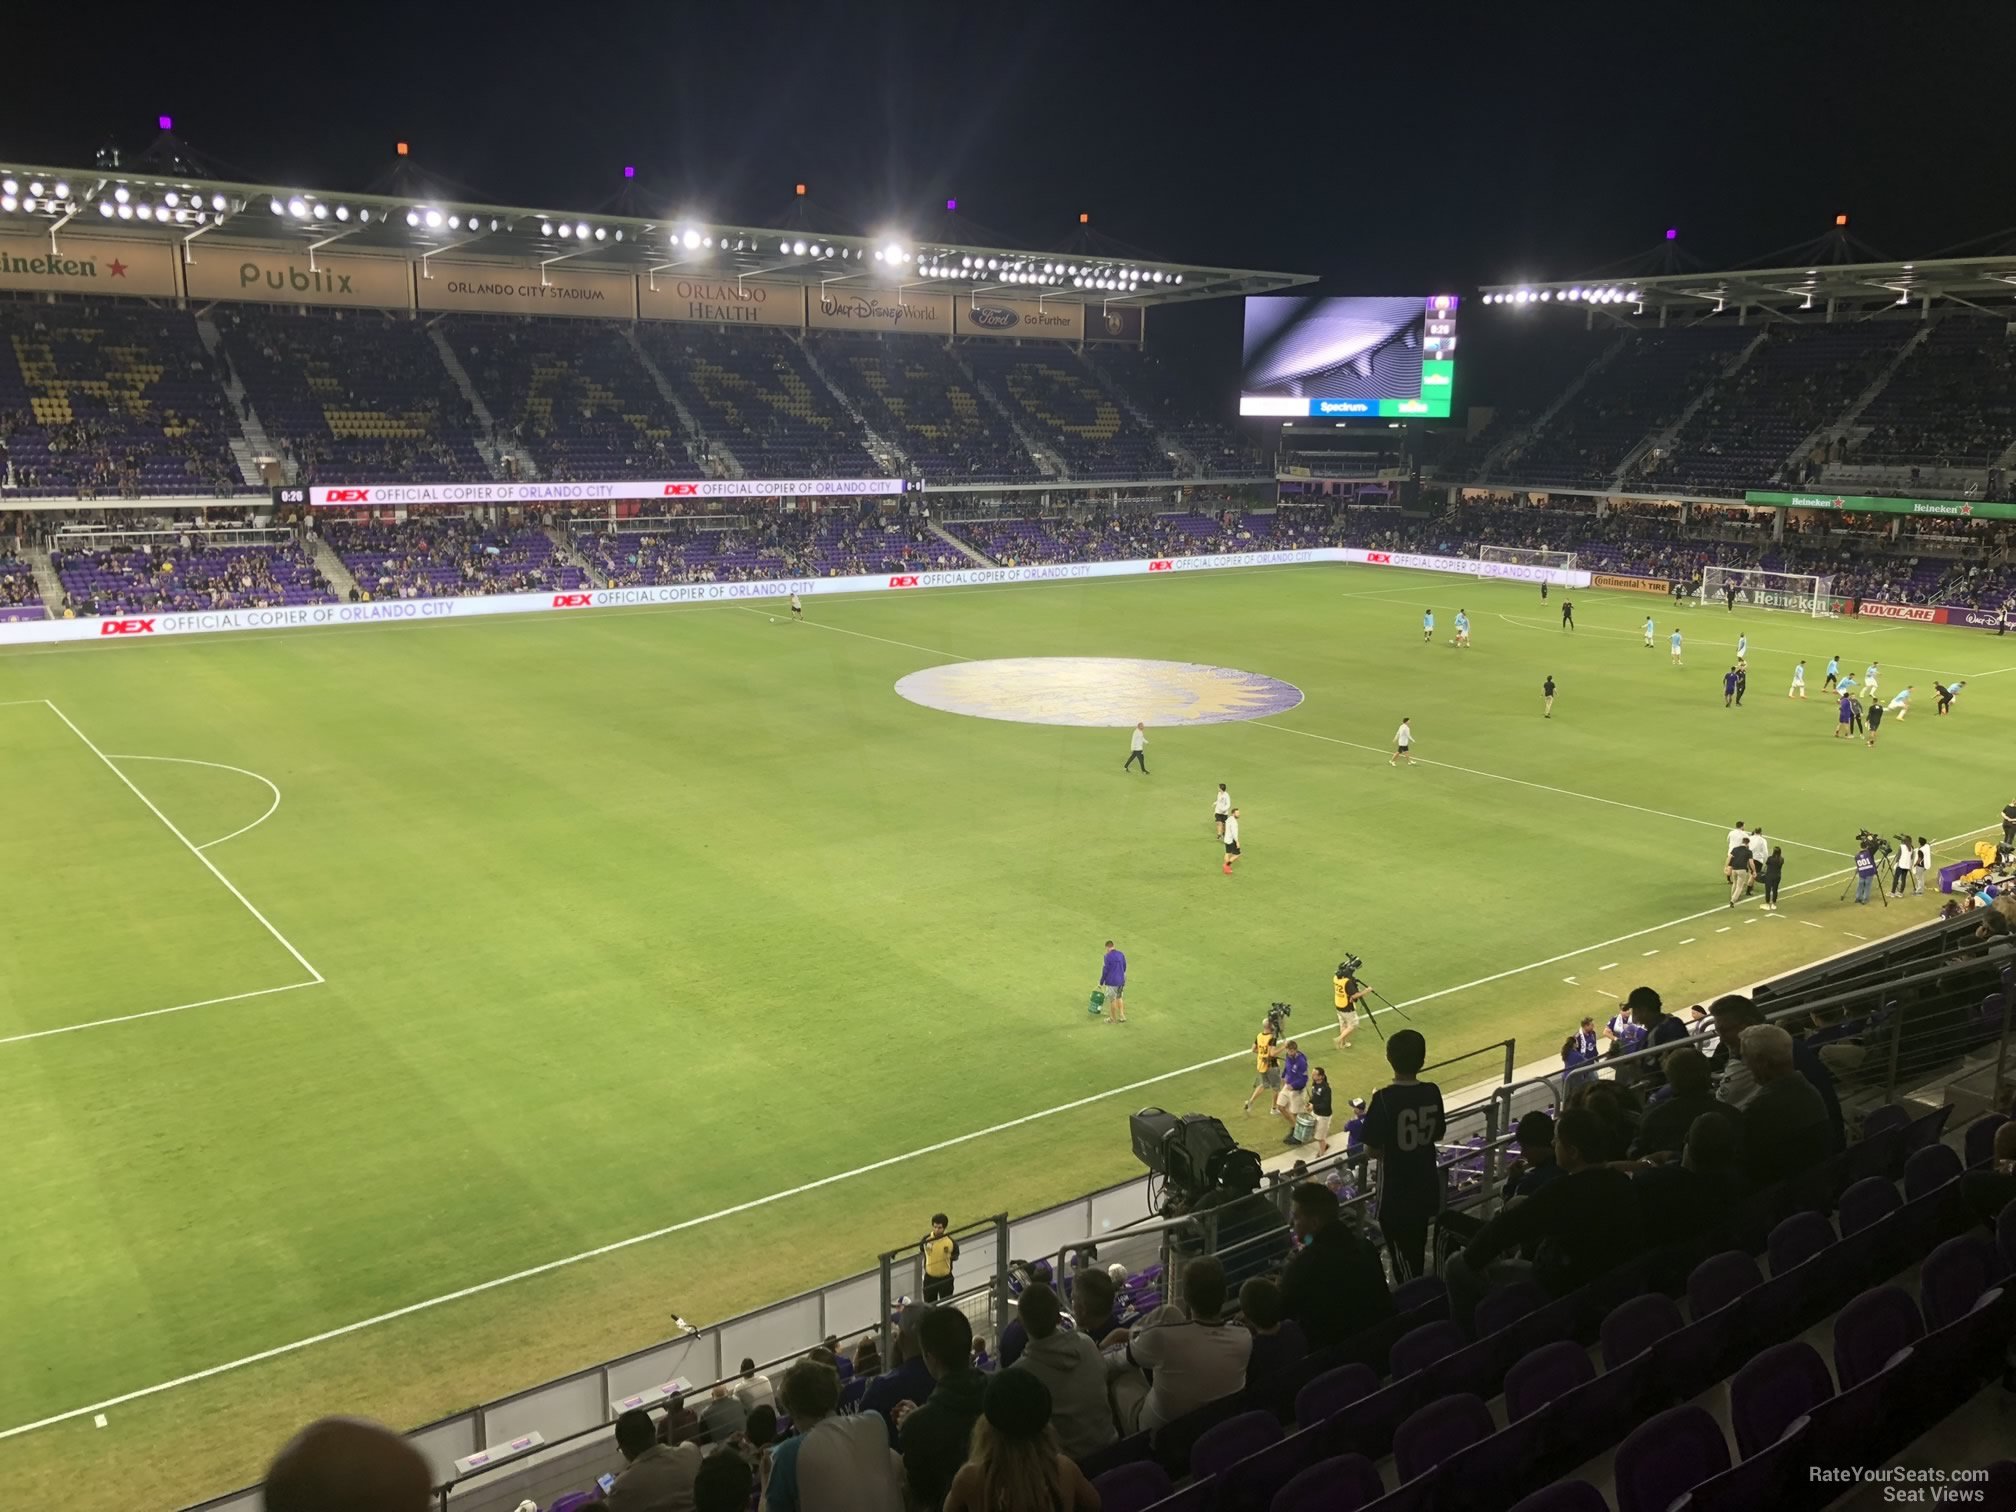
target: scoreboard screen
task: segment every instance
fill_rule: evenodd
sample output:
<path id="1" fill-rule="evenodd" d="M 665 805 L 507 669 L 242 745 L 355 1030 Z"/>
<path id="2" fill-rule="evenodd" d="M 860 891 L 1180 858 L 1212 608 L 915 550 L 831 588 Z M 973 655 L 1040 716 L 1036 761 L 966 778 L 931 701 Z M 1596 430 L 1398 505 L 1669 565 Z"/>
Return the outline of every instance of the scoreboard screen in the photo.
<path id="1" fill-rule="evenodd" d="M 1292 418 L 1366 419 L 1445 418 L 1450 416 L 1454 382 L 1458 296 L 1315 297 L 1251 296 L 1245 301 L 1240 415 Z"/>

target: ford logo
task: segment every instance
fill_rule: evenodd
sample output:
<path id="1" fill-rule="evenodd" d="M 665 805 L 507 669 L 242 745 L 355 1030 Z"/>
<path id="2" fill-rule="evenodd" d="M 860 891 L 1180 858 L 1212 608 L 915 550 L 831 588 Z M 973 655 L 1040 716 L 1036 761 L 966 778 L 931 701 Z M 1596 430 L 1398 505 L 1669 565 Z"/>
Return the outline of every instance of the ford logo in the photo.
<path id="1" fill-rule="evenodd" d="M 983 329 L 1002 330 L 1011 328 L 1019 323 L 1019 315 L 1013 310 L 1003 307 L 989 307 L 969 306 L 968 317 L 970 323 Z"/>

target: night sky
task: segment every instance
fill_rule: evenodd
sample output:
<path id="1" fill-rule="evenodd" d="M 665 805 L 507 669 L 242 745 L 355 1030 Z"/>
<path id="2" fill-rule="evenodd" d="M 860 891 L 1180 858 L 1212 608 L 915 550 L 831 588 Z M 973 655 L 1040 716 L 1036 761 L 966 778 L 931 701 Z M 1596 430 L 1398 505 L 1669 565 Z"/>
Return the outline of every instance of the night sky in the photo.
<path id="1" fill-rule="evenodd" d="M 61 164 L 84 163 L 107 140 L 144 150 L 162 112 L 218 174 L 325 189 L 363 189 L 389 170 L 395 139 L 413 143 L 413 164 L 503 203 L 588 210 L 609 204 L 626 162 L 639 165 L 640 212 L 687 212 L 770 225 L 792 208 L 794 182 L 808 182 L 813 226 L 870 231 L 923 225 L 954 195 L 972 239 L 1062 247 L 1089 211 L 1094 231 L 1142 255 L 1322 274 L 1334 292 L 1472 292 L 1480 281 L 1586 276 L 1653 248 L 1673 225 L 1683 254 L 1723 267 L 1813 240 L 1843 211 L 1869 256 L 1925 257 L 2016 224 L 2009 131 L 1996 117 L 2016 44 L 2016 6 L 1809 4 L 1689 5 L 1243 5 L 690 3 L 176 5 L 109 39 L 105 12 L 31 6 L 11 30 L 0 154 Z"/>

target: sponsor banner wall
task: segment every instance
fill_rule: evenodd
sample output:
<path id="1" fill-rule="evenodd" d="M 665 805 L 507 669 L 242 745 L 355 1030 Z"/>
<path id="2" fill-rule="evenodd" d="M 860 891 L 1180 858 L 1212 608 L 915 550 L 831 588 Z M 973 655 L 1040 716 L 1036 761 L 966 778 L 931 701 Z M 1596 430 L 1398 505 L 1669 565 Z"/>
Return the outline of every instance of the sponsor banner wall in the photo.
<path id="1" fill-rule="evenodd" d="M 719 582 L 440 599 L 394 600 L 0 624 L 0 644 L 82 641 L 138 641 L 193 634 L 463 618 L 489 615 L 584 610 L 608 607 L 779 599 L 794 592 L 808 596 L 1072 580 L 1331 562 L 1400 566 L 1431 571 L 1588 587 L 1588 572 L 1349 548 L 1314 548 L 1182 558 L 1014 567 L 977 567 L 909 574 Z"/>
<path id="2" fill-rule="evenodd" d="M 1859 616 L 1927 623 L 1947 623 L 1947 612 L 1942 608 L 1919 605 L 1903 605 L 1868 601 L 1858 602 L 1855 611 Z"/>
<path id="3" fill-rule="evenodd" d="M 623 501 L 656 498 L 883 497 L 904 494 L 907 480 L 886 478 L 763 480 L 756 479 L 586 482 L 498 482 L 427 484 L 367 484 L 312 486 L 305 491 L 311 507 L 396 508 L 453 505 L 526 504 Z"/>
<path id="4" fill-rule="evenodd" d="M 1602 573 L 1591 573 L 1591 587 L 1643 592 L 1663 595 L 1672 591 L 1670 580 L 1636 576 Z"/>
<path id="5" fill-rule="evenodd" d="M 640 317 L 648 319 L 715 323 L 803 327 L 806 289 L 801 285 L 773 284 L 706 276 L 672 277 L 661 274 L 638 278 L 637 291 Z"/>
<path id="6" fill-rule="evenodd" d="M 15 291 L 80 293 L 137 297 L 170 298 L 176 295 L 173 244 L 168 242 L 125 241 L 59 234 L 57 250 L 53 250 L 48 235 L 0 236 L 0 290 Z"/>
<path id="7" fill-rule="evenodd" d="M 1034 338 L 1080 341 L 1084 330 L 1084 306 L 1075 303 L 969 296 L 955 299 L 954 321 L 957 334 L 975 337 Z"/>
<path id="8" fill-rule="evenodd" d="M 1971 628 L 1994 629 L 1999 630 L 2008 623 L 2001 611 L 1964 606 L 1939 606 L 1945 616 L 1945 623 Z"/>
<path id="9" fill-rule="evenodd" d="M 1967 518 L 2016 519 L 2016 504 L 1986 501 L 1838 495 L 1815 492 L 1753 491 L 1745 493 L 1745 503 L 1756 506 L 1823 510 L 1839 512 L 1876 513 Z"/>
<path id="10" fill-rule="evenodd" d="M 1140 306 L 1115 304 L 1104 307 L 1088 304 L 1084 306 L 1084 337 L 1090 341 L 1115 341 L 1140 344 L 1143 332 L 1143 310 Z"/>
<path id="11" fill-rule="evenodd" d="M 503 264 L 451 263 L 435 257 L 417 280 L 418 308 L 429 311 L 574 316 L 635 320 L 638 284 L 633 274 L 556 265 L 543 270 Z"/>
<path id="12" fill-rule="evenodd" d="M 834 284 L 822 289 L 808 287 L 807 323 L 814 328 L 950 334 L 952 330 L 952 308 L 959 296 L 943 291 L 858 288 Z"/>
<path id="13" fill-rule="evenodd" d="M 295 256 L 268 249 L 235 246 L 204 240 L 194 244 L 185 272 L 190 299 L 299 304 L 304 306 L 412 309 L 412 264 L 405 259 L 317 254 L 312 267 L 306 255 Z"/>

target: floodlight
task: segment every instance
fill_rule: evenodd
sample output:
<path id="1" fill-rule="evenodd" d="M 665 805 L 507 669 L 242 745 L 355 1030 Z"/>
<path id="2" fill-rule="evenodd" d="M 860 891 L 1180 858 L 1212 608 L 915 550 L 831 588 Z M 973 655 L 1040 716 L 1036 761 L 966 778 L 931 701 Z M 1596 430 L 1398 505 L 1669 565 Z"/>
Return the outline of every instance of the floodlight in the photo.
<path id="1" fill-rule="evenodd" d="M 606 240 L 607 234 L 607 227 L 597 227 L 594 232 L 594 236 L 597 241 L 601 241 Z"/>
<path id="2" fill-rule="evenodd" d="M 696 248 L 700 243 L 701 239 L 697 231 L 689 229 L 683 233 L 680 239 L 682 245 L 689 250 Z"/>
<path id="3" fill-rule="evenodd" d="M 348 207 L 339 205 L 334 213 L 339 222 L 347 222 L 349 218 L 350 214 Z"/>
<path id="4" fill-rule="evenodd" d="M 960 267 L 968 269 L 972 268 L 972 259 L 970 255 L 962 255 L 960 261 Z"/>
<path id="5" fill-rule="evenodd" d="M 305 219 L 308 214 L 308 208 L 306 202 L 299 197 L 288 200 L 288 211 L 291 216 L 297 219 Z"/>
<path id="6" fill-rule="evenodd" d="M 574 228 L 574 233 L 577 238 L 582 239 L 586 239 L 589 234 L 589 229 L 586 223 L 577 223 Z"/>
<path id="7" fill-rule="evenodd" d="M 884 261 L 885 254 L 882 249 L 877 249 L 874 253 L 874 259 L 878 262 Z"/>
<path id="8" fill-rule="evenodd" d="M 129 220 L 133 218 L 133 207 L 129 204 L 122 204 L 117 207 L 118 217 L 123 220 Z"/>
<path id="9" fill-rule="evenodd" d="M 179 224 L 186 224 L 189 218 L 190 212 L 185 208 L 178 208 L 173 211 L 175 221 Z"/>
<path id="10" fill-rule="evenodd" d="M 1539 297 L 1543 302 L 1551 300 L 1552 296 L 1552 291 L 1542 291 Z"/>
<path id="11" fill-rule="evenodd" d="M 172 209 L 179 204 L 179 195 L 173 191 L 169 191 L 164 196 L 164 202 Z M 60 184 L 56 188 L 56 193 L 59 197 L 67 193 L 67 187 Z"/>
<path id="12" fill-rule="evenodd" d="M 226 201 L 222 194 L 213 195 L 211 206 L 213 210 L 221 212 L 226 208 Z"/>
<path id="13" fill-rule="evenodd" d="M 553 233 L 553 228 L 550 222 L 542 221 L 540 224 L 540 235 L 550 237 Z"/>
<path id="14" fill-rule="evenodd" d="M 12 214 L 18 207 L 18 202 L 15 196 L 10 194 L 0 195 L 0 210 Z"/>
<path id="15" fill-rule="evenodd" d="M 624 231 L 619 227 L 614 234 L 614 238 L 617 242 L 621 242 L 624 238 Z M 493 231 L 497 228 L 497 224 L 493 219 L 492 226 Z"/>
<path id="16" fill-rule="evenodd" d="M 573 231 L 573 226 L 563 223 L 557 229 L 557 235 L 562 239 L 568 239 L 572 237 Z"/>
<path id="17" fill-rule="evenodd" d="M 994 258 L 989 258 L 986 262 L 986 267 L 991 271 L 999 269 L 1000 265 L 999 260 Z"/>
<path id="18" fill-rule="evenodd" d="M 101 216 L 109 218 L 114 214 L 114 208 L 112 202 L 105 200 L 101 200 L 98 204 L 98 209 Z"/>
<path id="19" fill-rule="evenodd" d="M 1072 286 L 1075 288 L 1084 286 L 1082 278 L 1074 276 L 1071 280 Z"/>
<path id="20" fill-rule="evenodd" d="M 29 198 L 41 198 L 44 193 L 44 185 L 39 181 L 32 181 L 29 187 Z"/>
<path id="21" fill-rule="evenodd" d="M 1183 281 L 1184 277 L 1182 274 L 1177 274 L 1174 279 L 1175 283 L 1180 285 Z"/>
<path id="22" fill-rule="evenodd" d="M 329 213 L 328 207 L 324 204 L 318 202 L 313 207 L 313 214 L 316 219 L 326 219 Z"/>
<path id="23" fill-rule="evenodd" d="M 18 194 L 19 190 L 18 181 L 10 177 L 0 181 L 0 191 L 10 195 Z"/>
<path id="24" fill-rule="evenodd" d="M 886 248 L 887 261 L 900 264 L 906 260 L 906 255 L 901 245 L 893 242 Z"/>
<path id="25" fill-rule="evenodd" d="M 371 211 L 368 208 L 359 210 L 358 215 L 360 222 L 367 223 L 371 220 Z"/>
<path id="26" fill-rule="evenodd" d="M 130 195 L 128 189 L 122 185 L 115 190 L 113 198 L 117 203 L 123 205 L 129 203 Z M 275 213 L 281 213 L 276 209 Z"/>
<path id="27" fill-rule="evenodd" d="M 420 223 L 420 216 L 418 211 L 410 209 L 406 213 L 405 219 L 409 227 L 417 227 Z"/>
<path id="28" fill-rule="evenodd" d="M 793 243 L 792 252 L 794 256 L 805 256 L 807 249 L 807 244 L 801 241 Z"/>

